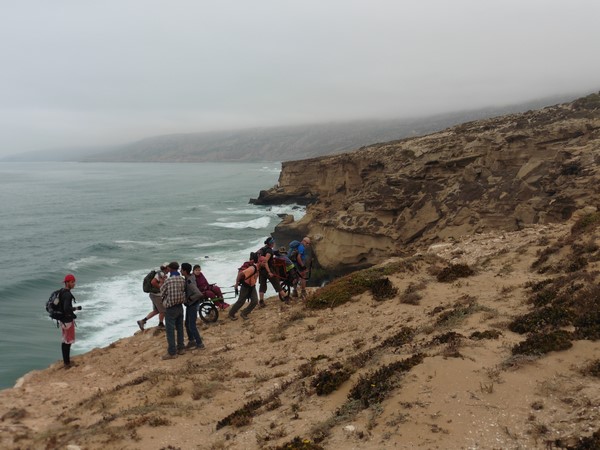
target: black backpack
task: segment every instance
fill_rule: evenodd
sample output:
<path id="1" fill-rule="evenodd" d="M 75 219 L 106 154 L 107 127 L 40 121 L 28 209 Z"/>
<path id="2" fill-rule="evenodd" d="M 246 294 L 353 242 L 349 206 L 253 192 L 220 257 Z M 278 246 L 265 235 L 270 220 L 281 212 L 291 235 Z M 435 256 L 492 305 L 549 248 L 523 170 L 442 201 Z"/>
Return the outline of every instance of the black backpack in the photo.
<path id="1" fill-rule="evenodd" d="M 52 320 L 56 320 L 58 321 L 62 320 L 64 316 L 63 305 L 60 300 L 60 295 L 64 289 L 62 288 L 53 292 L 52 292 L 49 298 L 46 303 L 46 310 Z"/>
<path id="2" fill-rule="evenodd" d="M 151 284 L 152 279 L 154 278 L 156 274 L 156 270 L 152 270 L 144 277 L 143 282 L 143 292 L 148 293 L 160 293 L 160 289 L 157 288 Z"/>

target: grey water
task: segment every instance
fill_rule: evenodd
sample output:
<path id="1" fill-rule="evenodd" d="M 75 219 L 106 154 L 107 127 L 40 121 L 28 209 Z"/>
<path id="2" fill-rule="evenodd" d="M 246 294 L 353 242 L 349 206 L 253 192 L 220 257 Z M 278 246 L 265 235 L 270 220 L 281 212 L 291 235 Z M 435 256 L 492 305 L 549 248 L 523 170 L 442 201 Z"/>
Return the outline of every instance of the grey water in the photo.
<path id="1" fill-rule="evenodd" d="M 248 256 L 249 252 L 258 248 L 280 220 L 278 213 L 292 213 L 299 219 L 304 212 L 295 206 L 265 207 L 248 204 L 249 199 L 277 183 L 280 163 L 199 163 L 195 164 L 145 163 L 0 163 L 0 263 L 3 273 L 0 279 L 0 389 L 12 386 L 19 377 L 32 370 L 45 368 L 60 359 L 60 333 L 45 311 L 45 302 L 52 291 L 61 287 L 65 274 L 73 273 L 78 281 L 73 293 L 82 310 L 77 321 L 77 341 L 72 348 L 73 355 L 107 345 L 120 338 L 133 335 L 137 328 L 136 321 L 151 311 L 151 302 L 141 288 L 144 275 L 164 262 L 173 260 L 201 264 L 207 279 L 223 287 L 232 286 L 239 266 Z"/>

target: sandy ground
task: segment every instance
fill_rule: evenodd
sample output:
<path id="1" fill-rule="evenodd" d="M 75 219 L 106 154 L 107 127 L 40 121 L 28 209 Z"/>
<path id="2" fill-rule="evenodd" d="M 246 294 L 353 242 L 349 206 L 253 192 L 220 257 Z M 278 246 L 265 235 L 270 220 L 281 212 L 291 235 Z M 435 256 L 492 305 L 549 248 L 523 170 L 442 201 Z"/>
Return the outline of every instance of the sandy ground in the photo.
<path id="1" fill-rule="evenodd" d="M 528 311 L 526 283 L 545 278 L 529 269 L 543 239 L 555 240 L 567 232 L 566 226 L 533 227 L 519 232 L 479 235 L 434 246 L 422 254 L 436 254 L 446 261 L 466 263 L 477 271 L 474 276 L 440 284 L 433 274 L 431 258 L 423 257 L 407 271 L 389 276 L 398 293 L 392 300 L 376 301 L 369 292 L 354 297 L 352 301 L 330 310 L 307 310 L 301 300 L 287 306 L 272 298 L 265 309 L 255 309 L 249 321 L 221 319 L 214 325 L 201 325 L 206 348 L 164 362 L 160 358 L 166 351 L 165 333 L 155 327 L 73 359 L 79 366 L 65 371 L 59 361 L 46 370 L 29 373 L 13 388 L 0 392 L 0 448 L 143 449 L 249 449 L 278 448 L 298 436 L 307 448 L 318 435 L 322 449 L 519 449 L 550 448 L 553 442 L 575 443 L 577 437 L 591 435 L 600 425 L 600 379 L 583 375 L 579 370 L 589 362 L 600 359 L 600 344 L 590 341 L 576 341 L 571 349 L 537 358 L 511 357 L 511 347 L 525 338 L 505 328 L 513 316 Z M 384 397 L 364 408 L 349 408 L 348 394 L 356 384 L 384 366 L 420 353 L 424 359 L 406 372 L 396 374 Z M 372 349 L 346 381 L 328 395 L 318 396 L 313 381 L 319 372 L 341 366 Z M 440 313 L 461 305 L 477 303 L 472 313 L 440 325 Z M 252 400 L 261 402 L 243 421 L 217 426 L 223 420 Z M 415 336 L 405 345 L 381 345 L 405 327 L 411 327 Z M 402 302 L 403 294 L 410 285 L 421 296 L 416 305 Z M 497 339 L 470 339 L 472 332 L 500 331 Z M 458 333 L 450 343 L 436 338 L 450 332 Z"/>

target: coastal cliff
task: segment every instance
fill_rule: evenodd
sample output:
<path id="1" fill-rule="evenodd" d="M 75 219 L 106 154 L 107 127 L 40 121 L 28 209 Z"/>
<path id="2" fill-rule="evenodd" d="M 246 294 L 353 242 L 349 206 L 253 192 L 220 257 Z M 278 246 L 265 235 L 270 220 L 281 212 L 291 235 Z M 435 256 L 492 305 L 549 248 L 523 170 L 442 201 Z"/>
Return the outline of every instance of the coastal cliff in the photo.
<path id="1" fill-rule="evenodd" d="M 261 193 L 253 202 L 260 204 L 298 203 L 309 205 L 305 217 L 299 222 L 285 221 L 276 228 L 274 235 L 280 243 L 307 233 L 312 237 L 319 265 L 331 273 L 341 273 L 378 263 L 392 255 L 402 255 L 420 245 L 494 229 L 513 231 L 528 225 L 562 222 L 583 206 L 598 205 L 600 181 L 598 166 L 600 155 L 600 94 L 594 94 L 572 102 L 533 111 L 466 123 L 427 136 L 371 145 L 346 154 L 283 163 L 278 185 Z"/>
<path id="2" fill-rule="evenodd" d="M 0 447 L 10 449 L 259 449 L 286 450 L 434 448 L 600 448 L 600 288 L 600 213 L 598 209 L 598 95 L 567 104 L 519 115 L 471 123 L 422 138 L 374 145 L 347 155 L 285 163 L 278 187 L 263 193 L 257 201 L 268 203 L 303 202 L 309 205 L 306 217 L 295 223 L 288 216 L 277 228 L 281 236 L 311 235 L 322 267 L 344 270 L 385 260 L 371 268 L 353 272 L 286 304 L 273 297 L 246 320 L 199 323 L 206 348 L 162 361 L 166 346 L 164 330 L 155 326 L 73 358 L 74 368 L 64 369 L 61 362 L 23 376 L 12 389 L 0 391 Z"/>

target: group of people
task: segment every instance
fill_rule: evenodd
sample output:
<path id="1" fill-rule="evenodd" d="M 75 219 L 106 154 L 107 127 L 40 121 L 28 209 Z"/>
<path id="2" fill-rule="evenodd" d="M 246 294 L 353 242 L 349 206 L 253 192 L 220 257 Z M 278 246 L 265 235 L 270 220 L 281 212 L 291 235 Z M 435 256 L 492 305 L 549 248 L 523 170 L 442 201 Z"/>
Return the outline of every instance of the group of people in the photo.
<path id="1" fill-rule="evenodd" d="M 161 359 L 172 359 L 188 350 L 203 350 L 205 346 L 196 323 L 201 299 L 215 299 L 213 303 L 222 309 L 230 307 L 223 299 L 223 294 L 218 285 L 208 283 L 199 265 L 193 265 L 174 261 L 160 266 L 151 281 L 152 290 L 148 293 L 154 309 L 142 319 L 137 321 L 139 328 L 143 331 L 148 320 L 157 315 L 159 316 L 159 326 L 166 330 L 167 352 Z M 267 290 L 267 281 L 271 284 L 281 301 L 289 303 L 289 296 L 281 286 L 275 263 L 276 257 L 286 260 L 286 269 L 291 276 L 293 288 L 292 295 L 298 297 L 298 287 L 302 296 L 306 296 L 307 260 L 306 247 L 312 243 L 308 237 L 304 237 L 300 243 L 296 242 L 293 251 L 286 253 L 284 248 L 275 251 L 275 240 L 269 236 L 264 242 L 264 246 L 255 253 L 251 253 L 250 258 L 238 271 L 234 286 L 237 299 L 230 309 L 228 315 L 230 320 L 238 320 L 237 313 L 245 320 L 257 305 L 265 307 L 264 297 Z M 60 322 L 62 334 L 62 351 L 64 367 L 69 368 L 74 365 L 70 360 L 70 348 L 75 340 L 75 311 L 82 308 L 73 306 L 74 298 L 70 290 L 75 287 L 76 279 L 71 273 L 64 277 L 64 287 L 60 293 L 60 300 L 65 317 Z M 184 327 L 189 341 L 185 344 Z M 257 282 L 259 286 L 258 294 L 256 290 Z"/>
<path id="2" fill-rule="evenodd" d="M 278 294 L 280 300 L 286 303 L 289 302 L 289 296 L 282 287 L 280 281 L 282 274 L 275 268 L 275 261 L 278 257 L 284 260 L 287 272 L 286 276 L 290 276 L 293 288 L 292 296 L 298 297 L 298 285 L 300 285 L 302 297 L 306 297 L 307 260 L 306 247 L 311 245 L 310 237 L 304 237 L 294 250 L 286 254 L 285 247 L 275 251 L 275 240 L 269 236 L 264 242 L 264 246 L 255 253 L 251 253 L 250 260 L 239 269 L 235 283 L 238 299 L 230 310 L 228 315 L 231 320 L 237 320 L 236 314 L 248 299 L 250 303 L 239 313 L 243 320 L 247 320 L 249 315 L 256 306 L 265 307 L 264 297 L 267 290 L 267 281 Z M 257 296 L 256 287 L 258 281 L 259 287 Z"/>
<path id="3" fill-rule="evenodd" d="M 165 327 L 167 342 L 167 353 L 161 358 L 166 359 L 175 358 L 177 354 L 183 354 L 186 349 L 199 350 L 206 348 L 196 324 L 200 301 L 206 299 L 218 299 L 214 303 L 225 309 L 229 306 L 223 299 L 222 290 L 215 284 L 210 284 L 202 273 L 200 265 L 192 265 L 188 263 L 180 263 L 174 261 L 161 266 L 151 281 L 154 291 L 149 293 L 154 309 L 145 317 L 137 322 L 139 328 L 143 331 L 148 320 L 156 315 L 159 315 L 159 326 Z M 184 328 L 187 334 L 188 341 L 185 345 Z"/>

